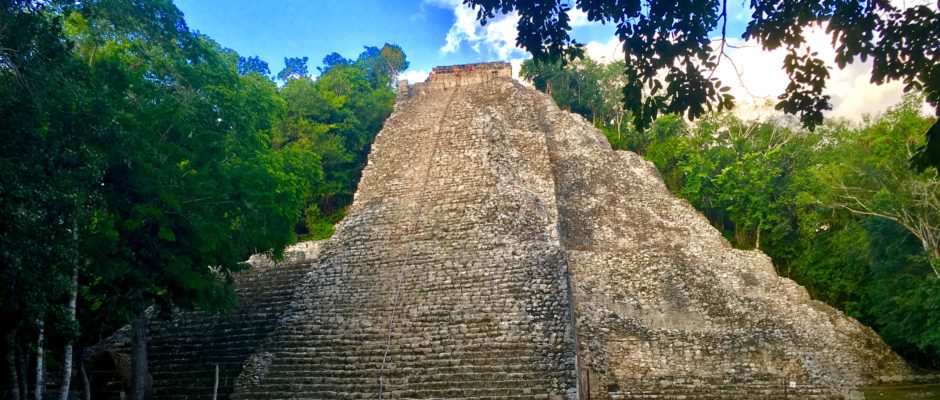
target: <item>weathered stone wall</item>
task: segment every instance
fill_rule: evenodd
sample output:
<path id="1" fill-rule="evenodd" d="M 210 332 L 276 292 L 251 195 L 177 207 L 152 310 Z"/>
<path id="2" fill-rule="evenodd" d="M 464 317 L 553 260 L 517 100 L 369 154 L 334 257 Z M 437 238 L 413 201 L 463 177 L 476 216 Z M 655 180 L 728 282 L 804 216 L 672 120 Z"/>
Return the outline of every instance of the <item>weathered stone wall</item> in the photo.
<path id="1" fill-rule="evenodd" d="M 148 344 L 151 377 L 153 381 L 153 398 L 158 399 L 211 399 L 215 382 L 215 367 L 219 366 L 219 398 L 224 399 L 233 391 L 235 379 L 242 372 L 242 366 L 274 329 L 279 319 L 289 307 L 297 281 L 310 270 L 319 250 L 319 242 L 304 242 L 286 249 L 283 262 L 276 264 L 264 256 L 253 256 L 248 262 L 253 266 L 250 270 L 236 275 L 235 280 L 238 303 L 231 313 L 224 315 L 212 315 L 199 311 L 176 311 L 168 321 L 149 312 L 150 317 Z M 98 357 L 108 357 L 107 351 L 115 351 L 129 357 L 130 330 L 125 327 L 106 341 L 92 348 L 86 355 L 86 365 L 93 365 Z M 118 375 L 124 375 L 119 371 L 114 371 Z"/>
<path id="2" fill-rule="evenodd" d="M 734 250 L 700 213 L 668 191 L 654 166 L 633 153 L 611 151 L 606 139 L 579 116 L 559 112 L 548 96 L 521 90 L 513 104 L 535 104 L 526 114 L 544 116 L 543 124 L 554 172 L 562 240 L 568 253 L 574 289 L 584 392 L 590 385 L 592 398 L 644 398 L 667 395 L 684 395 L 692 398 L 857 397 L 856 386 L 911 372 L 902 360 L 870 329 L 821 302 L 811 300 L 806 291 L 791 280 L 778 277 L 769 258 L 761 252 Z"/>
<path id="3" fill-rule="evenodd" d="M 505 81 L 506 78 L 511 78 L 512 74 L 511 64 L 504 62 L 491 62 L 489 63 L 483 63 L 437 67 L 433 68 L 426 82 L 416 84 L 419 90 L 428 88 L 439 89 L 449 89 L 459 86 L 479 84 L 485 84 L 494 81 L 501 80 Z"/>
<path id="4" fill-rule="evenodd" d="M 560 398 L 574 391 L 574 343 L 570 329 L 564 272 L 564 250 L 559 243 L 553 178 L 544 136 L 533 130 L 520 130 L 493 109 L 516 89 L 511 85 L 486 86 L 465 73 L 461 78 L 431 80 L 400 101 L 375 142 L 350 212 L 321 250 L 319 268 L 302 283 L 290 311 L 268 343 L 247 366 L 236 390 L 239 399 L 302 398 L 378 398 L 381 391 L 386 398 Z"/>
<path id="5" fill-rule="evenodd" d="M 374 144 L 353 204 L 332 238 L 277 267 L 265 263 L 240 278 L 241 306 L 231 319 L 209 318 L 197 313 L 181 315 L 170 324 L 157 324 L 153 332 L 154 386 L 162 399 L 207 397 L 214 363 L 224 364 L 223 393 L 239 399 L 426 398 L 496 399 L 621 398 L 857 398 L 856 386 L 911 372 L 874 332 L 826 305 L 812 300 L 800 286 L 776 275 L 769 259 L 760 252 L 733 250 L 702 215 L 667 191 L 654 167 L 632 153 L 612 151 L 603 135 L 582 118 L 559 110 L 548 96 L 526 88 L 509 78 L 508 63 L 439 68 L 427 82 L 399 88 L 397 107 Z"/>

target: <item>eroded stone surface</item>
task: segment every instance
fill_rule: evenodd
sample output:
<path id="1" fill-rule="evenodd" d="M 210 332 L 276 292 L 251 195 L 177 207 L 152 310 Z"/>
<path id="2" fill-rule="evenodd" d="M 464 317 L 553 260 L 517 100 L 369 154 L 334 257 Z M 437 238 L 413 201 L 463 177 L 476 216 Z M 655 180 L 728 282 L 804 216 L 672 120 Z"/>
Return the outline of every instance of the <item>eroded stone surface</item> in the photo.
<path id="1" fill-rule="evenodd" d="M 352 207 L 332 238 L 323 244 L 319 267 L 299 288 L 292 308 L 264 350 L 275 356 L 260 380 L 239 382 L 236 391 L 241 399 L 263 399 L 282 393 L 311 398 L 378 398 L 380 390 L 385 398 L 559 398 L 574 388 L 574 344 L 569 330 L 563 254 L 557 230 L 554 180 L 544 135 L 536 130 L 522 129 L 495 108 L 517 88 L 506 77 L 484 75 L 498 83 L 488 84 L 479 76 L 471 84 L 439 72 L 431 83 L 416 85 L 410 98 L 402 98 L 376 140 Z M 245 371 L 249 377 L 263 374 Z"/>
<path id="2" fill-rule="evenodd" d="M 910 373 L 903 361 L 887 347 L 873 331 L 821 302 L 813 301 L 802 287 L 790 280 L 777 276 L 769 258 L 760 252 L 734 250 L 698 211 L 669 192 L 652 165 L 633 153 L 611 151 L 608 144 L 578 117 L 554 111 L 554 106 L 543 95 L 541 109 L 534 114 L 550 116 L 548 124 L 556 128 L 546 133 L 554 168 L 562 240 L 568 252 L 572 274 L 583 370 L 591 372 L 590 385 L 600 397 L 644 397 L 654 395 L 686 395 L 692 398 L 767 397 L 858 397 L 855 386 Z"/>
<path id="3" fill-rule="evenodd" d="M 439 68 L 430 81 L 403 88 L 395 110 L 375 142 L 353 205 L 331 239 L 296 249 L 278 271 L 263 266 L 241 277 L 242 305 L 232 320 L 186 314 L 173 326 L 157 326 L 152 343 L 156 371 L 177 369 L 230 354 L 237 377 L 227 372 L 224 393 L 240 399 L 382 398 L 561 399 L 591 394 L 591 398 L 841 398 L 858 396 L 854 387 L 911 371 L 871 330 L 822 303 L 812 301 L 802 287 L 776 275 L 769 259 L 759 252 L 733 250 L 693 207 L 669 194 L 654 167 L 633 153 L 612 151 L 604 136 L 579 116 L 558 110 L 549 97 L 511 81 L 506 63 Z M 205 380 L 155 372 L 155 388 L 182 398 L 207 397 Z M 211 322 L 245 341 L 194 339 L 200 329 Z M 263 300 L 272 307 L 256 311 L 246 305 Z M 280 291 L 253 298 L 269 287 Z"/>

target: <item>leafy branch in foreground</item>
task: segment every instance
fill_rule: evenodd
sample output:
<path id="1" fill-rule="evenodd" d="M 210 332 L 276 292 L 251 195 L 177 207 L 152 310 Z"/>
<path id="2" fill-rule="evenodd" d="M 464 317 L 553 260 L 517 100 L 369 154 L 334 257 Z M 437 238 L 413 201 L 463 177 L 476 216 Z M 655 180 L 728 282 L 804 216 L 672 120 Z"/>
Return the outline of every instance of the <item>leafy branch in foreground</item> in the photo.
<path id="1" fill-rule="evenodd" d="M 936 107 L 940 104 L 940 12 L 928 5 L 917 5 L 902 9 L 885 0 L 845 1 L 753 0 L 748 3 L 753 13 L 742 38 L 758 42 L 765 50 L 784 49 L 788 52 L 783 66 L 792 81 L 778 98 L 777 109 L 797 116 L 806 128 L 813 129 L 823 121 L 822 111 L 830 109 L 829 97 L 822 94 L 829 76 L 828 67 L 808 46 L 805 29 L 815 26 L 824 26 L 836 49 L 835 63 L 840 69 L 857 59 L 873 61 L 872 81 L 878 83 L 901 80 L 907 90 L 922 90 L 928 103 Z M 728 18 L 727 0 L 684 1 L 664 0 L 576 0 L 574 6 L 587 14 L 588 21 L 614 24 L 624 51 L 624 104 L 631 113 L 637 130 L 646 130 L 659 115 L 675 113 L 694 119 L 709 111 L 733 107 L 733 98 L 713 73 L 725 55 Z M 484 25 L 498 13 L 518 12 L 519 16 L 517 44 L 539 60 L 554 61 L 583 56 L 583 46 L 570 37 L 572 5 L 568 0 L 533 2 L 513 0 L 463 0 L 477 11 L 477 17 Z M 921 169 L 931 166 L 940 168 L 940 126 L 935 124 L 927 133 L 927 141 L 912 154 L 913 167 Z M 717 42 L 711 39 L 716 29 L 722 33 Z"/>

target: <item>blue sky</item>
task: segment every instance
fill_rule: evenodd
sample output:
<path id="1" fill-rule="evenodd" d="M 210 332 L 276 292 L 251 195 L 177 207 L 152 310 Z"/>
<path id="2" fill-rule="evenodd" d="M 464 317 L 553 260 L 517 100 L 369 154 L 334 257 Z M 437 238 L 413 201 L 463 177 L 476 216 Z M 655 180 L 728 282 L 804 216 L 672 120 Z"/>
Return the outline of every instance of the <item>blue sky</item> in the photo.
<path id="1" fill-rule="evenodd" d="M 511 15 L 498 17 L 483 28 L 477 23 L 474 12 L 457 0 L 235 0 L 228 1 L 192 0 L 175 0 L 191 29 L 201 32 L 244 56 L 259 56 L 268 63 L 275 74 L 282 69 L 284 57 L 309 57 L 309 69 L 314 75 L 324 56 L 336 51 L 347 58 L 356 58 L 365 46 L 381 46 L 388 42 L 402 46 L 411 65 L 400 77 L 413 82 L 423 80 L 433 66 L 503 60 L 518 64 L 529 55 L 515 46 L 517 16 Z M 728 37 L 737 47 L 727 49 L 732 61 L 723 61 L 715 73 L 738 100 L 739 110 L 746 117 L 762 118 L 775 113 L 771 105 L 789 81 L 781 66 L 785 51 L 764 51 L 758 44 L 739 40 L 750 14 L 743 0 L 734 0 L 728 3 Z M 870 83 L 871 64 L 857 62 L 842 70 L 833 69 L 826 93 L 831 96 L 834 107 L 829 116 L 859 120 L 863 114 L 880 112 L 901 100 L 902 84 L 895 82 L 880 87 Z M 583 12 L 572 12 L 572 37 L 587 45 L 588 56 L 603 61 L 612 61 L 622 57 L 619 43 L 614 37 L 614 26 L 588 22 Z M 809 45 L 831 63 L 835 53 L 823 28 L 807 28 Z"/>
<path id="2" fill-rule="evenodd" d="M 429 70 L 434 66 L 527 57 L 525 53 L 519 50 L 509 51 L 499 35 L 511 33 L 479 28 L 478 34 L 488 36 L 475 39 L 466 34 L 463 41 L 445 51 L 441 50 L 448 45 L 448 35 L 458 22 L 457 9 L 461 8 L 459 0 L 360 1 L 242 0 L 228 1 L 224 3 L 202 0 L 177 0 L 176 4 L 183 12 L 190 28 L 206 34 L 224 46 L 231 48 L 244 56 L 257 55 L 270 64 L 273 74 L 282 69 L 284 57 L 306 56 L 310 58 L 310 68 L 313 72 L 324 56 L 335 51 L 348 58 L 355 58 L 365 45 L 380 46 L 387 42 L 402 46 L 407 55 L 413 70 Z M 593 24 L 577 27 L 572 34 L 581 41 L 608 42 L 613 35 L 613 27 Z M 456 29 L 452 35 L 456 41 L 461 35 Z"/>

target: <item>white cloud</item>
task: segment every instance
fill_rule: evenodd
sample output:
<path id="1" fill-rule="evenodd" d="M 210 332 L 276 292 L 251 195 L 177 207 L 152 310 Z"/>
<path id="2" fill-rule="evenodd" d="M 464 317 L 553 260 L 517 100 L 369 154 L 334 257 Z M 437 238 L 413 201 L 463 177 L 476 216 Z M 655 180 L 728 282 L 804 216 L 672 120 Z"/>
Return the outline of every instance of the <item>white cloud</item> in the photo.
<path id="1" fill-rule="evenodd" d="M 409 69 L 398 75 L 399 80 L 407 80 L 411 84 L 419 82 L 424 82 L 427 78 L 429 76 L 429 72 L 425 70 L 417 70 Z"/>
<path id="2" fill-rule="evenodd" d="M 585 12 L 578 8 L 574 8 L 567 13 L 570 18 L 569 24 L 572 28 L 576 28 L 595 24 L 599 24 L 599 22 L 593 22 L 588 20 L 588 16 Z"/>
<path id="3" fill-rule="evenodd" d="M 515 13 L 498 16 L 488 21 L 487 26 L 480 26 L 476 18 L 476 11 L 466 6 L 459 0 L 425 0 L 425 3 L 453 10 L 455 21 L 448 32 L 445 39 L 446 43 L 440 50 L 444 54 L 457 52 L 465 44 L 478 53 L 494 54 L 498 59 L 505 60 L 523 55 L 525 51 L 516 46 L 518 17 Z"/>
<path id="4" fill-rule="evenodd" d="M 726 59 L 722 60 L 715 74 L 731 91 L 737 102 L 737 113 L 743 117 L 773 114 L 772 105 L 776 103 L 776 97 L 783 92 L 790 81 L 782 67 L 786 50 L 765 51 L 758 44 L 736 40 L 728 40 L 735 48 L 725 49 L 733 63 Z M 904 86 L 897 81 L 878 86 L 870 82 L 871 62 L 856 62 L 841 70 L 834 66 L 835 51 L 831 45 L 831 39 L 821 27 L 806 30 L 807 43 L 831 67 L 830 76 L 824 94 L 830 95 L 833 109 L 825 115 L 859 121 L 864 114 L 880 113 L 901 100 Z M 518 77 L 519 66 L 524 59 L 529 57 L 528 53 L 516 46 L 518 14 L 499 15 L 482 28 L 476 19 L 476 11 L 463 4 L 462 0 L 423 0 L 427 4 L 453 10 L 455 21 L 448 32 L 440 51 L 445 54 L 457 52 L 464 45 L 477 52 L 513 62 L 513 76 Z M 585 52 L 588 57 L 606 63 L 623 59 L 622 43 L 614 36 L 606 42 L 591 41 L 585 44 Z M 572 28 L 596 24 L 587 19 L 587 14 L 577 8 L 569 12 Z M 408 71 L 401 76 L 412 82 L 423 80 L 428 74 L 424 71 Z M 891 0 L 895 2 L 922 3 L 928 0 Z"/>
<path id="5" fill-rule="evenodd" d="M 604 43 L 595 41 L 591 41 L 585 44 L 585 54 L 592 59 L 604 63 L 611 63 L 619 60 L 623 60 L 623 52 L 622 43 L 615 35 L 608 42 Z"/>
<path id="6" fill-rule="evenodd" d="M 730 90 L 736 101 L 736 113 L 743 118 L 762 118 L 780 114 L 772 109 L 777 96 L 784 91 L 790 80 L 783 69 L 783 61 L 787 51 L 781 49 L 770 51 L 763 50 L 757 43 L 729 39 L 730 47 L 725 49 L 732 62 L 723 58 L 715 74 Z M 903 85 L 899 82 L 891 82 L 881 85 L 870 83 L 872 61 L 865 62 L 857 61 L 840 70 L 834 63 L 835 51 L 831 44 L 831 38 L 821 27 L 806 30 L 807 43 L 830 68 L 830 76 L 824 94 L 831 96 L 832 110 L 825 113 L 828 117 L 843 118 L 859 122 L 865 114 L 877 114 L 898 103 L 903 95 Z M 585 52 L 588 57 L 605 64 L 623 59 L 622 43 L 615 36 L 605 43 L 594 41 L 585 44 Z M 925 103 L 925 113 L 933 112 Z"/>
<path id="7" fill-rule="evenodd" d="M 512 78 L 518 81 L 527 86 L 531 86 L 526 80 L 521 79 L 519 75 L 522 63 L 530 57 L 526 57 L 524 58 L 517 58 L 509 60 L 512 70 Z"/>
<path id="8" fill-rule="evenodd" d="M 806 31 L 807 44 L 830 68 L 830 76 L 824 94 L 831 96 L 832 111 L 826 112 L 827 117 L 845 118 L 850 120 L 861 121 L 863 115 L 880 113 L 899 102 L 903 94 L 903 85 L 899 82 L 877 85 L 870 82 L 872 66 L 871 61 L 865 62 L 858 60 L 841 70 L 834 64 L 835 52 L 831 44 L 831 37 L 825 33 L 824 28 L 811 28 Z M 729 86 L 740 108 L 739 114 L 746 117 L 755 116 L 755 110 L 766 109 L 768 104 L 776 104 L 776 96 L 783 93 L 790 80 L 783 68 L 783 60 L 786 54 L 786 50 L 765 51 L 754 43 L 738 41 L 730 43 L 740 48 L 731 48 L 726 51 L 734 64 L 724 58 L 715 74 L 725 85 Z"/>

